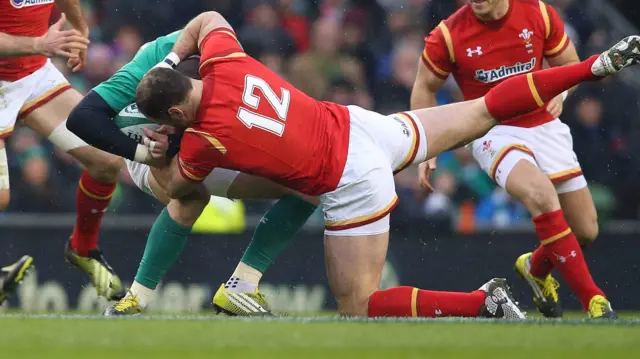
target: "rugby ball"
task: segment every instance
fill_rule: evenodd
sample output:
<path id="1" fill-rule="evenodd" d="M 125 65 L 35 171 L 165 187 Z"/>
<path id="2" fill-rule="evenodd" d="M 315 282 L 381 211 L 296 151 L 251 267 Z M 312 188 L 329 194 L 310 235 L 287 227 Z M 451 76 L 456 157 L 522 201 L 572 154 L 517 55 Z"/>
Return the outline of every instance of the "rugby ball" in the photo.
<path id="1" fill-rule="evenodd" d="M 138 110 L 137 105 L 133 103 L 121 110 L 114 119 L 115 124 L 120 128 L 120 130 L 130 138 L 143 145 L 144 132 L 143 129 L 148 128 L 154 130 L 156 130 L 161 126 L 150 121 Z"/>

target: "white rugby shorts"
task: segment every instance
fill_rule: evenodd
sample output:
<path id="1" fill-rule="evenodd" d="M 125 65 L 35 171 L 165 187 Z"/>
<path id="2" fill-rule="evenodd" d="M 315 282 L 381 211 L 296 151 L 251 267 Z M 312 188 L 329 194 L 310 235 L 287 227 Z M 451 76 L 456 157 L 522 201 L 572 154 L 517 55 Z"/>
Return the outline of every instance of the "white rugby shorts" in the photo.
<path id="1" fill-rule="evenodd" d="M 558 119 L 542 125 L 530 128 L 526 128 L 511 126 L 496 126 L 483 137 L 472 143 L 473 155 L 482 168 L 500 187 L 505 188 L 508 176 L 520 159 L 529 161 L 545 173 L 554 184 L 558 193 L 572 192 L 584 188 L 587 184 L 573 148 L 573 142 L 569 127 Z"/>
<path id="2" fill-rule="evenodd" d="M 23 78 L 13 82 L 5 81 L 0 81 L 0 139 L 7 137 L 13 132 L 17 120 L 26 116 L 32 111 L 45 104 L 61 93 L 71 88 L 67 80 L 48 59 L 43 67 L 31 74 Z"/>
<path id="3" fill-rule="evenodd" d="M 203 182 L 209 193 L 213 196 L 228 198 L 228 190 L 231 185 L 239 173 L 238 171 L 230 170 L 222 168 L 215 168 Z M 126 166 L 133 181 L 136 185 L 139 188 L 145 193 L 155 197 L 155 195 L 149 184 L 148 175 L 149 177 L 150 168 L 148 165 L 125 159 Z"/>
<path id="4" fill-rule="evenodd" d="M 354 106 L 348 106 L 351 125 L 348 152 L 345 168 L 337 188 L 333 191 L 322 195 L 320 199 L 325 218 L 325 234 L 345 236 L 372 235 L 383 233 L 389 230 L 389 214 L 398 203 L 398 198 L 395 191 L 394 174 L 414 163 L 424 162 L 427 154 L 427 144 L 425 132 L 417 117 L 409 111 L 386 116 Z"/>

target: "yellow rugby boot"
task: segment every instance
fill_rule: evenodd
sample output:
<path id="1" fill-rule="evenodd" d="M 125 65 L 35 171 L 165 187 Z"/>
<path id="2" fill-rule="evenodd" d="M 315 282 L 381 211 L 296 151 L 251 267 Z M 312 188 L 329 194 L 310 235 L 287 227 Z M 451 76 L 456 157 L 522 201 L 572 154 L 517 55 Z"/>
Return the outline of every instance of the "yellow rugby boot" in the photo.
<path id="1" fill-rule="evenodd" d="M 534 295 L 533 300 L 539 312 L 546 318 L 561 318 L 563 315 L 563 311 L 559 303 L 558 294 L 559 283 L 553 276 L 549 275 L 543 280 L 533 276 L 530 272 L 530 264 L 532 253 L 527 253 L 520 256 L 515 263 L 515 270 L 521 278 L 527 282 L 533 291 Z"/>
<path id="2" fill-rule="evenodd" d="M 133 316 L 138 315 L 142 312 L 143 308 L 140 304 L 140 300 L 136 295 L 130 294 L 123 298 L 118 302 L 107 307 L 102 315 L 107 316 Z"/>
<path id="3" fill-rule="evenodd" d="M 64 253 L 66 261 L 74 267 L 85 272 L 96 289 L 99 296 L 103 296 L 109 300 L 120 300 L 125 296 L 126 291 L 120 279 L 114 271 L 106 261 L 99 249 L 94 249 L 89 251 L 89 255 L 85 257 L 78 255 L 71 247 L 71 242 L 68 240 Z"/>
<path id="4" fill-rule="evenodd" d="M 2 304 L 8 297 L 11 294 L 15 291 L 18 285 L 24 278 L 26 274 L 33 265 L 33 258 L 25 254 L 20 260 L 10 265 L 0 269 L 0 304 Z"/>
<path id="5" fill-rule="evenodd" d="M 223 313 L 232 316 L 271 316 L 273 315 L 270 310 L 265 296 L 257 289 L 252 292 L 232 292 L 226 289 L 223 283 L 213 297 L 213 306 L 216 313 Z"/>
<path id="6" fill-rule="evenodd" d="M 588 310 L 588 314 L 590 318 L 595 319 L 618 319 L 617 313 L 613 310 L 609 301 L 604 297 L 600 295 L 595 295 L 590 301 Z"/>

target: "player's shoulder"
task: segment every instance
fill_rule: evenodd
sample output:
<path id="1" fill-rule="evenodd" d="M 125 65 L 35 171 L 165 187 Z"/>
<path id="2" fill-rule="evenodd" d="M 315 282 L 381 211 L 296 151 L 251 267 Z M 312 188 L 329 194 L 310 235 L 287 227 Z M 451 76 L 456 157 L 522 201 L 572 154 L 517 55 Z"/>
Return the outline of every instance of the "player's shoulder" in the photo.
<path id="1" fill-rule="evenodd" d="M 468 22 L 473 19 L 472 16 L 474 16 L 469 4 L 466 4 L 460 8 L 446 19 L 442 21 L 441 25 L 445 25 L 447 28 L 452 29 L 458 28 L 462 26 L 468 25 Z"/>

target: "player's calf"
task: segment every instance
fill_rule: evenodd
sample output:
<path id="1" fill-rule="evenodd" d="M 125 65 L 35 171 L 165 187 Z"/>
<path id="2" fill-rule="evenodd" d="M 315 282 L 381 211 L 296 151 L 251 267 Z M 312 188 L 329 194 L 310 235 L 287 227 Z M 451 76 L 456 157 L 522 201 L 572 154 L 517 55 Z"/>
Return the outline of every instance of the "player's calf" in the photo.
<path id="1" fill-rule="evenodd" d="M 598 218 L 597 213 L 589 188 L 585 186 L 576 190 L 565 192 L 559 192 L 564 184 L 560 184 L 558 188 L 560 203 L 565 215 L 566 220 L 582 246 L 587 245 L 595 241 L 598 236 L 599 232 Z"/>

